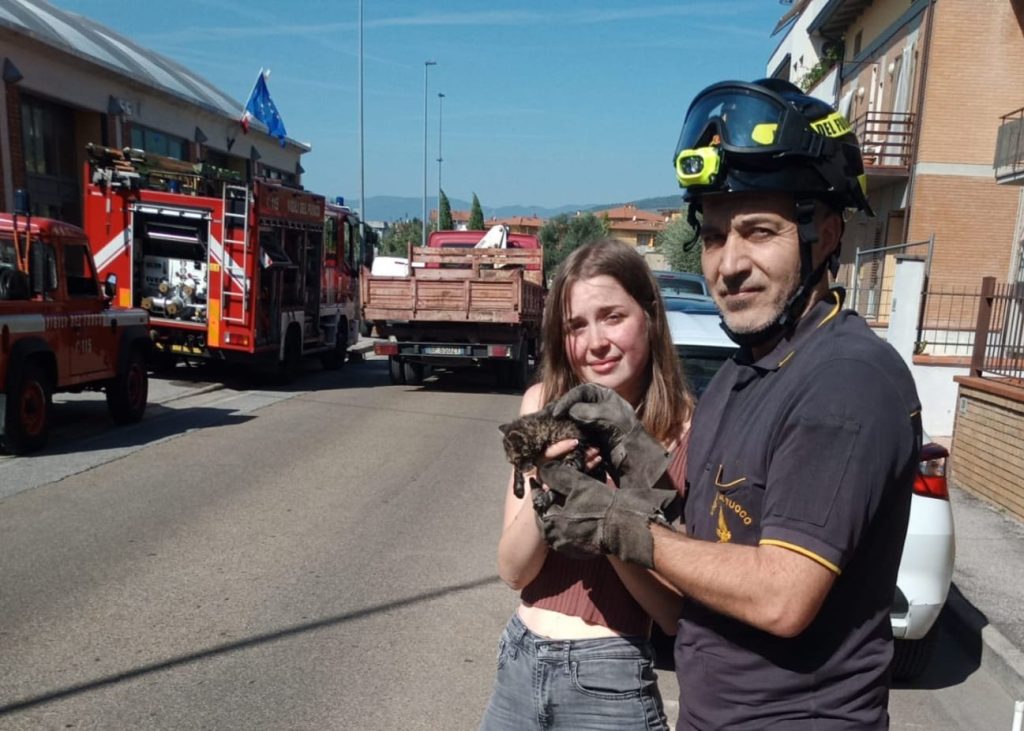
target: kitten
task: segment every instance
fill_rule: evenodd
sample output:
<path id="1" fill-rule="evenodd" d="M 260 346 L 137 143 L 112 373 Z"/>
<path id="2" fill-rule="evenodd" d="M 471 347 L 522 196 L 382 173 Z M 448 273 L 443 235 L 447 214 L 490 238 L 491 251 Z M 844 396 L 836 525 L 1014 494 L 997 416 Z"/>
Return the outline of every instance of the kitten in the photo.
<path id="1" fill-rule="evenodd" d="M 499 426 L 507 460 L 514 466 L 514 495 L 521 499 L 525 493 L 524 473 L 535 469 L 547 448 L 553 443 L 567 439 L 575 439 L 580 442 L 573 451 L 561 460 L 580 471 L 585 471 L 587 440 L 579 425 L 567 417 L 555 418 L 546 409 L 520 417 L 512 422 Z M 599 466 L 591 475 L 604 480 L 604 470 Z M 546 493 L 540 500 L 545 503 L 551 502 Z M 544 504 L 538 508 L 546 509 L 548 505 Z"/>

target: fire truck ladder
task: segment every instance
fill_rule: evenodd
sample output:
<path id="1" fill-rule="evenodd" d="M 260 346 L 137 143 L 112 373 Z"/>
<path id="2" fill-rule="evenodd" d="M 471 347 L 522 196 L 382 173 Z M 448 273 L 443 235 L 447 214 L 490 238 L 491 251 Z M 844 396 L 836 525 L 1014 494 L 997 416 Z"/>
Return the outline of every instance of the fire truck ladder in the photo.
<path id="1" fill-rule="evenodd" d="M 250 249 L 249 236 L 249 211 L 250 193 L 247 186 L 225 185 L 223 191 L 223 234 L 220 279 L 222 305 L 221 310 L 221 321 L 248 327 L 249 321 L 249 306 L 250 280 L 246 273 L 246 264 L 249 260 Z M 232 299 L 239 301 L 241 305 L 241 315 L 230 315 L 234 311 L 230 306 Z"/>

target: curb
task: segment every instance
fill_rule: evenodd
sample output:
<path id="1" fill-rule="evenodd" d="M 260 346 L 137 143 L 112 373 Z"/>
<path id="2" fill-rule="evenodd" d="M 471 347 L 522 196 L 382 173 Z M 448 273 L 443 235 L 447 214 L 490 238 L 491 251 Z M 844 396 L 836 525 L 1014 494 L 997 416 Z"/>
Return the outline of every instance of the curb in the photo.
<path id="1" fill-rule="evenodd" d="M 222 383 L 213 383 L 203 387 L 176 394 L 170 395 L 165 398 L 149 401 L 150 404 L 161 405 L 185 398 L 203 394 L 224 389 L 225 385 Z"/>
<path id="2" fill-rule="evenodd" d="M 961 592 L 954 583 L 950 588 L 946 603 L 952 618 L 966 634 L 979 636 L 981 640 L 981 664 L 987 672 L 991 673 L 1012 698 L 1024 698 L 1024 653 L 1006 638 Z"/>

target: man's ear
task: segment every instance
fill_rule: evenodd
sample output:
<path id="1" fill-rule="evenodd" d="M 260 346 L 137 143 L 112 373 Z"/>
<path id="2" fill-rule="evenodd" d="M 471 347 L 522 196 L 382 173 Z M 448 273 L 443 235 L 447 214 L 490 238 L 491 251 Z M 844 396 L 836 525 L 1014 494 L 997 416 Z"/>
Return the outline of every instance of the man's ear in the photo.
<path id="1" fill-rule="evenodd" d="M 826 259 L 834 253 L 838 252 L 844 227 L 844 223 L 841 214 L 833 211 L 826 211 L 819 222 L 818 229 L 819 242 L 822 259 Z"/>

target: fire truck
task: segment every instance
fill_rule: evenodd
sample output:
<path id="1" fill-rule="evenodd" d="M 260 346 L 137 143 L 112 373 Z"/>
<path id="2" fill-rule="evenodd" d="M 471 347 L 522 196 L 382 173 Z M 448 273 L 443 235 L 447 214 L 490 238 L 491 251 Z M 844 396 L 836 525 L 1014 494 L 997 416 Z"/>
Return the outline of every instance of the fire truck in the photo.
<path id="1" fill-rule="evenodd" d="M 132 149 L 118 150 L 89 144 L 84 185 L 84 223 L 101 276 L 117 275 L 116 303 L 148 310 L 156 357 L 166 365 L 180 357 L 213 358 L 232 362 L 273 364 L 285 382 L 297 376 L 303 356 L 317 354 L 327 369 L 339 368 L 359 336 L 358 219 L 349 208 L 308 191 L 263 178 L 245 180 L 237 172 L 201 163 L 188 163 Z"/>
<path id="2" fill-rule="evenodd" d="M 115 424 L 137 423 L 145 413 L 148 391 L 147 359 L 151 346 L 147 325 L 148 315 L 144 310 L 110 307 L 110 295 L 115 285 L 114 276 L 100 284 L 85 233 L 80 228 L 61 222 L 27 215 L 27 202 L 16 206 L 17 214 L 0 213 L 0 440 L 9 451 L 21 455 L 44 447 L 48 437 L 53 393 L 63 391 L 105 390 L 109 412 Z"/>

